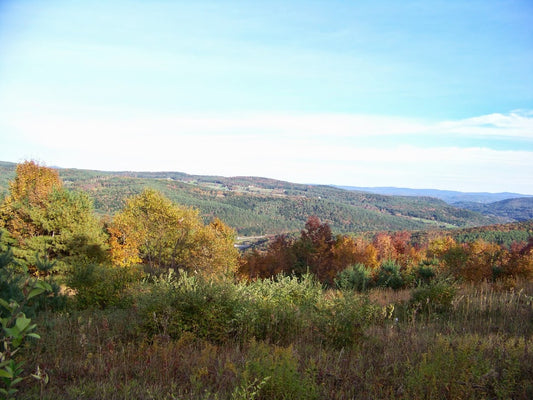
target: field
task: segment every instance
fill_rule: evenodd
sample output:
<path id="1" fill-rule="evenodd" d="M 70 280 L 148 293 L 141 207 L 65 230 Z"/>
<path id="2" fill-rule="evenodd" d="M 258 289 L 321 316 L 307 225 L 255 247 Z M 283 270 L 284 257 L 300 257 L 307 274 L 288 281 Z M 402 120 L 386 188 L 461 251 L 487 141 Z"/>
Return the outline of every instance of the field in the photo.
<path id="1" fill-rule="evenodd" d="M 451 296 L 437 290 L 420 299 L 413 290 L 396 291 L 377 289 L 365 295 L 321 289 L 310 279 L 297 280 L 288 278 L 247 284 L 209 283 L 190 278 L 171 279 L 167 277 L 155 283 L 151 290 L 152 299 L 140 294 L 132 307 L 42 313 L 36 320 L 42 337 L 26 350 L 27 368 L 37 365 L 50 376 L 48 384 L 41 386 L 27 379 L 18 398 L 67 399 L 390 399 L 530 399 L 533 394 L 533 296 L 533 286 L 529 284 L 511 291 L 500 291 L 489 285 L 446 287 Z M 165 292 L 171 286 L 177 294 L 168 303 L 152 296 Z M 147 309 L 154 313 L 147 317 Z"/>

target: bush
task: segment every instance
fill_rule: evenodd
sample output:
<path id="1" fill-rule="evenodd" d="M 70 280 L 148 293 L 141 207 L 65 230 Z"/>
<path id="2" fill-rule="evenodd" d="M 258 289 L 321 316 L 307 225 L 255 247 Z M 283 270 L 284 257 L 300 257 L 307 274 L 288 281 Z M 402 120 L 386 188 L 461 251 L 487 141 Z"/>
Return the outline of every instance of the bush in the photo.
<path id="1" fill-rule="evenodd" d="M 318 307 L 314 317 L 315 328 L 321 341 L 332 346 L 337 348 L 350 347 L 360 342 L 364 337 L 364 331 L 372 322 L 376 321 L 381 311 L 379 307 L 371 303 L 367 296 L 354 295 L 347 292 L 340 292 L 337 296 L 324 301 Z"/>
<path id="2" fill-rule="evenodd" d="M 395 290 L 401 289 L 405 286 L 405 282 L 403 277 L 400 272 L 400 266 L 393 260 L 387 260 L 382 263 L 378 272 L 377 281 L 378 286 L 391 288 Z"/>
<path id="3" fill-rule="evenodd" d="M 410 307 L 414 309 L 419 310 L 425 313 L 444 313 L 450 311 L 452 308 L 452 303 L 456 293 L 457 289 L 453 283 L 449 280 L 444 279 L 440 280 L 434 281 L 429 284 L 419 287 L 413 290 L 410 301 Z"/>
<path id="4" fill-rule="evenodd" d="M 240 324 L 242 337 L 250 337 L 262 340 L 268 340 L 278 343 L 287 343 L 297 338 L 310 323 L 309 315 L 314 309 L 322 294 L 322 289 L 316 278 L 309 274 L 299 277 L 278 275 L 274 278 L 255 281 L 239 287 L 239 293 L 243 306 L 238 317 Z"/>
<path id="5" fill-rule="evenodd" d="M 183 272 L 178 279 L 171 271 L 168 274 L 154 279 L 150 289 L 141 295 L 138 300 L 139 312 L 143 321 L 143 328 L 150 334 L 156 334 L 167 335 L 173 338 L 178 338 L 185 332 L 193 333 L 197 337 L 217 342 L 223 342 L 233 337 L 237 329 L 237 322 L 238 308 L 242 306 L 235 285 L 227 282 L 208 280 L 195 276 L 190 276 Z"/>
<path id="6" fill-rule="evenodd" d="M 97 307 L 101 308 L 114 307 L 126 307 L 131 305 L 132 299 L 128 296 L 127 289 L 131 287 L 134 282 L 139 282 L 142 276 L 142 272 L 135 268 L 122 268 L 89 263 L 85 264 L 79 264 L 71 267 L 67 282 L 69 287 L 75 290 L 76 294 L 75 299 L 78 308 Z"/>
<path id="7" fill-rule="evenodd" d="M 335 284 L 338 289 L 345 290 L 355 290 L 361 292 L 365 291 L 371 288 L 372 282 L 371 271 L 363 264 L 356 264 L 349 267 L 340 272 L 335 280 Z"/>
<path id="8" fill-rule="evenodd" d="M 427 284 L 433 279 L 434 279 L 437 273 L 436 272 L 439 266 L 438 262 L 435 258 L 431 260 L 424 260 L 414 269 L 413 273 L 415 281 L 418 285 Z"/>
<path id="9" fill-rule="evenodd" d="M 42 279 L 46 284 L 50 286 L 47 296 L 36 296 L 23 302 L 25 296 L 24 291 L 27 287 L 31 278 L 26 267 L 20 265 L 15 259 L 10 243 L 6 244 L 2 243 L 2 233 L 0 230 L 0 298 L 10 301 L 14 301 L 23 305 L 22 310 L 28 317 L 34 317 L 37 312 L 44 310 L 57 310 L 65 307 L 65 297 L 59 293 L 59 286 L 49 276 Z M 46 275 L 55 264 L 46 259 L 35 255 L 35 275 Z M 0 318 L 5 317 L 6 311 L 5 309 L 0 308 Z"/>
<path id="10" fill-rule="evenodd" d="M 0 252 L 0 298 L 10 301 L 13 300 L 19 303 L 21 303 L 24 297 L 21 288 L 23 279 L 22 276 L 13 272 L 14 258 L 10 247 Z M 7 312 L 8 311 L 0 307 L 0 318 L 5 317 Z"/>

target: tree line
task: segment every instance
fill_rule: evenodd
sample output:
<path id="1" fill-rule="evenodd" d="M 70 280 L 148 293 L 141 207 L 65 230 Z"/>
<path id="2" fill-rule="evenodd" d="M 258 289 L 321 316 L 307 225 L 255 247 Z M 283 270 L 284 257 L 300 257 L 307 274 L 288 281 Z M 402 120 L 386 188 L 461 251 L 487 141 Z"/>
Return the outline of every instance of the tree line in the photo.
<path id="1" fill-rule="evenodd" d="M 253 250 L 244 255 L 239 271 L 241 277 L 251 280 L 261 278 L 266 278 L 280 274 L 293 274 L 300 275 L 308 272 L 313 274 L 323 283 L 332 287 L 369 288 L 373 286 L 391 287 L 395 289 L 419 285 L 435 278 L 449 277 L 466 282 L 476 282 L 487 281 L 510 286 L 521 280 L 531 280 L 533 276 L 533 236 L 525 240 L 515 241 L 508 245 L 490 242 L 480 238 L 470 241 L 458 241 L 450 235 L 429 235 L 424 243 L 414 239 L 409 231 L 400 231 L 392 233 L 380 232 L 370 238 L 365 236 L 333 235 L 329 225 L 320 221 L 318 217 L 311 216 L 297 238 L 280 234 L 274 238 L 265 250 Z"/>
<path id="2" fill-rule="evenodd" d="M 93 211 L 92 201 L 87 193 L 66 189 L 56 170 L 40 165 L 32 160 L 17 165 L 15 178 L 9 183 L 9 192 L 0 206 L 0 227 L 3 231 L 1 241 L 12 247 L 15 258 L 32 273 L 37 273 L 39 260 L 53 260 L 57 266 L 56 271 L 74 266 L 94 264 L 120 268 L 128 268 L 140 264 L 150 271 L 165 270 L 170 268 L 208 276 L 236 276 L 249 280 L 272 277 L 281 274 L 300 276 L 310 272 L 322 283 L 331 286 L 345 285 L 349 282 L 356 286 L 384 285 L 399 288 L 436 277 L 448 275 L 467 281 L 485 280 L 511 283 L 516 280 L 533 278 L 533 241 L 516 241 L 508 245 L 489 242 L 482 239 L 460 242 L 447 235 L 428 238 L 424 243 L 416 242 L 408 231 L 376 233 L 372 238 L 362 236 L 334 235 L 329 225 L 315 216 L 310 216 L 299 236 L 277 235 L 264 251 L 255 250 L 241 255 L 234 247 L 236 232 L 216 217 L 206 224 L 197 209 L 176 204 L 159 192 L 150 188 L 127 198 L 121 210 L 112 217 L 98 218 Z"/>

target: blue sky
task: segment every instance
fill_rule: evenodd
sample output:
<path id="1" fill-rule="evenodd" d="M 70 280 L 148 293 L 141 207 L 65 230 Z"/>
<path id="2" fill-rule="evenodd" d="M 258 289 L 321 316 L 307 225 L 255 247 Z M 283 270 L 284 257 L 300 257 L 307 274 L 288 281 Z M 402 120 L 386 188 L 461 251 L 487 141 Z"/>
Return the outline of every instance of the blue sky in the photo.
<path id="1" fill-rule="evenodd" d="M 0 1 L 0 160 L 18 162 L 32 157 L 48 165 L 109 170 L 171 170 L 195 174 L 256 175 L 298 182 L 366 186 L 389 186 L 499 192 L 508 191 L 533 194 L 533 5 L 530 0 L 502 1 L 391 1 L 45 1 Z"/>

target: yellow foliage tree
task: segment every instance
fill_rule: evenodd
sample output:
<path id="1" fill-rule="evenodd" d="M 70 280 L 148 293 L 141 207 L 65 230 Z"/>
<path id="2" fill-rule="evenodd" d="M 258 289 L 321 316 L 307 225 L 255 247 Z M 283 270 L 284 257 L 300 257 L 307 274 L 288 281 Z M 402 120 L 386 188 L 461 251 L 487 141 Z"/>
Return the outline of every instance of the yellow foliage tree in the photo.
<path id="1" fill-rule="evenodd" d="M 461 271 L 461 275 L 465 280 L 473 282 L 488 281 L 493 278 L 493 268 L 499 265 L 503 252 L 500 246 L 494 243 L 487 242 L 481 239 L 478 239 L 473 242 L 468 243 L 466 247 L 468 259 Z"/>
<path id="2" fill-rule="evenodd" d="M 440 258 L 450 249 L 456 245 L 456 243 L 454 239 L 448 236 L 441 236 L 443 237 L 438 237 L 430 241 L 428 245 L 427 252 L 427 257 L 432 258 Z"/>
<path id="3" fill-rule="evenodd" d="M 226 225 L 220 219 L 215 218 L 211 223 L 197 230 L 194 236 L 194 244 L 189 254 L 189 259 L 186 264 L 196 271 L 200 271 L 205 275 L 212 277 L 216 277 L 228 274 L 232 274 L 238 269 L 238 261 L 239 255 L 238 250 L 234 247 L 235 235 L 235 231 Z"/>
<path id="4" fill-rule="evenodd" d="M 203 224 L 198 210 L 174 204 L 167 198 L 155 190 L 147 189 L 142 193 L 127 200 L 124 209 L 115 216 L 108 230 L 110 237 L 111 258 L 115 265 L 125 267 L 141 262 L 157 268 L 179 268 L 209 276 L 235 272 L 238 264 L 238 251 L 233 247 L 234 231 L 217 219 L 207 226 Z"/>

